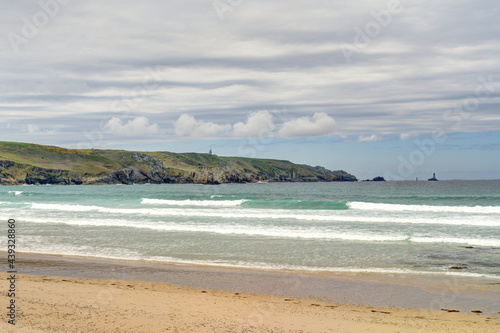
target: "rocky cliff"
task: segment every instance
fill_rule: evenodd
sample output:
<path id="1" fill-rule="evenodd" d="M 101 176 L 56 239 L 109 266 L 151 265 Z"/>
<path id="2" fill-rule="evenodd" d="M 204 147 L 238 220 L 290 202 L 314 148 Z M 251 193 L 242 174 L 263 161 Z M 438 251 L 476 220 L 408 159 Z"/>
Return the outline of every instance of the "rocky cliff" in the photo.
<path id="1" fill-rule="evenodd" d="M 209 184 L 258 182 L 259 181 L 280 182 L 357 181 L 356 177 L 344 171 L 331 171 L 319 166 L 315 167 L 295 164 L 288 161 L 278 160 L 235 157 L 222 157 L 206 154 L 188 153 L 180 154 L 168 152 L 134 152 L 118 150 L 76 150 L 57 147 L 20 143 L 0 142 L 0 184 L 5 185 L 36 184 L 101 184 L 186 183 Z"/>

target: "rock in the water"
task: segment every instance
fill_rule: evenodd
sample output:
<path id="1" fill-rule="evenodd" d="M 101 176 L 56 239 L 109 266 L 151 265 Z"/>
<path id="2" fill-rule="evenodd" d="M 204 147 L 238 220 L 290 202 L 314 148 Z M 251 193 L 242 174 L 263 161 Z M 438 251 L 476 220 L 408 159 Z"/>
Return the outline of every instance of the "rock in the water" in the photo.
<path id="1" fill-rule="evenodd" d="M 371 181 L 385 181 L 384 177 L 378 176 L 372 179 L 374 180 Z"/>
<path id="2" fill-rule="evenodd" d="M 459 270 L 466 269 L 468 268 L 465 266 L 450 266 L 449 269 Z"/>

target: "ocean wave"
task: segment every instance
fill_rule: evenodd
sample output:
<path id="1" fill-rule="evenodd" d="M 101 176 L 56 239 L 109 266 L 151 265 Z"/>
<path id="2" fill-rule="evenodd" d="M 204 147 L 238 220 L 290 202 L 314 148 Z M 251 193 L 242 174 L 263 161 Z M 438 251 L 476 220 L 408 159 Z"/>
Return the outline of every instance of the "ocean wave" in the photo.
<path id="1" fill-rule="evenodd" d="M 9 195 L 14 196 L 14 197 L 21 196 L 24 191 L 8 191 Z"/>
<path id="2" fill-rule="evenodd" d="M 491 274 L 486 274 L 470 272 L 434 271 L 430 271 L 402 268 L 386 268 L 368 267 L 364 268 L 356 267 L 334 267 L 330 266 L 324 267 L 287 264 L 274 264 L 263 262 L 256 262 L 234 261 L 227 260 L 223 261 L 183 259 L 172 257 L 155 256 L 150 258 L 141 260 L 147 261 L 177 264 L 185 264 L 209 266 L 220 267 L 245 268 L 268 270 L 293 271 L 340 273 L 363 274 L 379 274 L 414 275 L 449 276 L 492 279 L 496 280 L 500 280 L 500 276 Z"/>
<path id="3" fill-rule="evenodd" d="M 444 237 L 412 237 L 408 240 L 411 242 L 418 243 L 452 243 L 464 245 L 471 245 L 487 247 L 496 247 L 500 246 L 500 239 L 470 238 L 445 237 Z"/>
<path id="4" fill-rule="evenodd" d="M 358 210 L 379 211 L 384 211 L 399 212 L 403 211 L 424 212 L 435 212 L 458 213 L 487 214 L 500 214 L 500 206 L 476 206 L 472 207 L 466 206 L 441 206 L 419 205 L 411 205 L 395 204 L 379 203 L 357 202 L 348 202 L 347 205 L 352 209 Z"/>
<path id="5" fill-rule="evenodd" d="M 178 258 L 169 256 L 156 256 L 146 257 L 136 252 L 122 253 L 110 253 L 111 251 L 96 252 L 96 249 L 79 249 L 77 250 L 73 247 L 58 246 L 57 248 L 40 247 L 38 243 L 36 248 L 28 248 L 22 252 L 36 254 L 65 255 L 77 257 L 98 258 L 102 259 L 142 261 L 155 263 L 194 265 L 217 267 L 240 268 L 264 270 L 270 270 L 321 273 L 321 272 L 332 273 L 363 274 L 373 274 L 418 275 L 441 276 L 450 276 L 474 278 L 486 278 L 494 280 L 500 280 L 500 276 L 492 274 L 488 274 L 469 272 L 435 271 L 418 270 L 414 269 L 365 267 L 367 268 L 355 267 L 334 267 L 330 266 L 324 267 L 287 264 L 274 264 L 263 262 L 237 261 L 231 260 L 206 260 Z"/>
<path id="6" fill-rule="evenodd" d="M 257 217 L 263 213 L 262 218 L 297 218 L 304 218 L 308 220 L 329 220 L 332 216 L 335 221 L 336 212 L 355 211 L 399 213 L 417 212 L 422 213 L 445 213 L 468 214 L 473 218 L 482 215 L 500 214 L 500 206 L 446 206 L 412 205 L 377 203 L 334 201 L 330 202 L 294 200 L 276 201 L 260 201 L 244 199 L 232 200 L 194 200 L 190 199 L 180 200 L 173 200 L 141 198 L 141 204 L 154 206 L 193 207 L 189 211 L 195 216 L 199 216 L 198 211 L 202 214 L 207 213 L 213 214 L 215 210 L 205 211 L 195 208 L 225 208 L 234 207 L 239 209 L 228 212 L 222 210 L 217 216 L 225 217 L 227 212 L 227 217 Z M 32 208 L 74 211 L 90 211 L 95 210 L 121 213 L 139 213 L 141 208 L 131 209 L 109 208 L 98 206 L 66 204 L 59 204 L 25 203 L 31 204 Z M 390 222 L 393 217 L 400 219 L 401 215 L 393 214 L 386 214 L 385 217 L 367 221 L 382 222 Z M 145 211 L 154 214 L 159 214 L 159 207 L 154 207 Z M 413 223 L 417 220 L 421 223 L 425 223 L 424 219 L 407 219 L 407 223 Z M 352 213 L 348 216 L 357 218 Z M 445 223 L 449 224 L 463 224 L 461 223 Z M 346 221 L 350 221 L 347 215 Z M 170 214 L 163 210 L 168 216 Z M 433 214 L 432 218 L 437 217 Z"/>
<path id="7" fill-rule="evenodd" d="M 274 226 L 238 225 L 221 223 L 203 224 L 203 225 L 191 223 L 162 223 L 140 222 L 128 220 L 115 220 L 111 219 L 103 220 L 84 219 L 72 220 L 57 218 L 26 218 L 24 222 L 33 223 L 53 223 L 80 226 L 121 227 L 153 230 L 171 232 L 186 232 L 209 233 L 229 235 L 237 235 L 256 236 L 278 238 L 293 238 L 327 240 L 358 241 L 363 242 L 398 242 L 421 243 L 454 243 L 464 245 L 471 245 L 487 247 L 494 247 L 500 245 L 500 239 L 444 237 L 409 236 L 402 233 L 387 233 L 347 232 L 329 228 L 278 227 Z"/>
<path id="8" fill-rule="evenodd" d="M 241 199 L 235 200 L 194 200 L 190 199 L 180 200 L 153 199 L 143 198 L 141 204 L 175 206 L 208 207 L 235 207 L 240 206 L 244 208 L 280 209 L 307 210 L 346 210 L 348 209 L 370 211 L 404 212 L 408 211 L 415 212 L 458 213 L 481 214 L 500 214 L 500 206 L 476 206 L 472 207 L 466 206 L 446 206 L 412 205 L 379 203 L 336 201 L 319 201 L 297 200 L 267 200 L 269 201 Z M 220 196 L 210 196 L 211 199 L 216 198 Z"/>
<path id="9" fill-rule="evenodd" d="M 144 204 L 160 205 L 177 206 L 188 206 L 211 207 L 230 207 L 239 206 L 247 200 L 243 199 L 239 200 L 193 200 L 189 199 L 183 200 L 175 200 L 153 199 L 143 198 L 141 203 Z"/>
<path id="10" fill-rule="evenodd" d="M 242 206 L 246 208 L 259 208 L 276 209 L 313 210 L 346 210 L 349 208 L 346 201 L 321 201 L 299 200 L 271 200 L 267 201 L 259 200 L 250 200 L 245 202 Z"/>
<path id="11" fill-rule="evenodd" d="M 31 208 L 35 210 L 44 210 L 78 212 L 97 212 L 102 213 L 126 215 L 195 217 L 204 218 L 245 219 L 264 220 L 269 219 L 274 220 L 281 219 L 326 222 L 351 222 L 370 223 L 423 224 L 461 225 L 478 226 L 500 226 L 500 220 L 482 216 L 429 217 L 411 216 L 396 217 L 394 216 L 357 216 L 347 215 L 348 211 L 317 210 L 312 213 L 309 211 L 261 209 L 246 209 L 240 208 L 236 209 L 222 208 L 217 210 L 209 209 L 197 209 L 161 208 L 129 208 L 125 209 L 121 208 L 109 208 L 98 206 L 72 205 L 64 204 L 48 204 L 32 203 Z"/>
<path id="12" fill-rule="evenodd" d="M 334 240 L 365 241 L 371 242 L 402 241 L 409 239 L 404 235 L 397 235 L 357 233 L 342 233 L 332 230 L 327 231 L 315 229 L 268 227 L 260 227 L 241 225 L 213 224 L 204 225 L 171 223 L 167 224 L 149 223 L 137 223 L 132 221 L 120 220 L 78 220 L 48 219 L 34 219 L 32 218 L 24 222 L 39 223 L 54 223 L 79 226 L 120 227 L 143 229 L 171 232 L 194 232 L 211 233 L 229 235 L 236 235 L 257 236 L 277 238 L 329 239 Z"/>
<path id="13" fill-rule="evenodd" d="M 30 241 L 34 238 L 31 236 L 25 236 L 25 240 L 29 240 L 23 250 L 24 253 L 26 253 L 56 255 L 65 255 L 77 257 L 95 258 L 119 260 L 145 260 L 137 251 L 129 249 L 125 251 L 122 247 L 119 250 L 106 248 L 101 248 L 97 249 L 91 246 L 85 246 L 72 244 L 71 246 L 46 242 L 40 243 L 36 241 Z"/>

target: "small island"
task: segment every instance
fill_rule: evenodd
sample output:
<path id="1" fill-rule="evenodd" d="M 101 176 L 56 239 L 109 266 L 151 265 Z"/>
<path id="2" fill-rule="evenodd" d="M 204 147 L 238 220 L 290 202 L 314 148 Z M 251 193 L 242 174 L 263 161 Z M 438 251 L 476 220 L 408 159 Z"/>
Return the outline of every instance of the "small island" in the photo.
<path id="1" fill-rule="evenodd" d="M 362 180 L 365 182 L 370 182 L 370 181 L 376 182 L 385 181 L 384 177 L 380 176 L 376 176 L 378 177 L 375 177 L 371 180 L 370 179 Z"/>
<path id="2" fill-rule="evenodd" d="M 356 177 L 342 170 L 332 171 L 319 166 L 314 167 L 282 160 L 218 156 L 214 154 L 159 152 L 148 152 L 117 150 L 73 149 L 25 143 L 0 142 L 0 185 L 46 184 L 69 185 L 128 184 L 147 184 L 183 183 L 206 184 L 272 182 L 346 182 L 357 181 Z"/>

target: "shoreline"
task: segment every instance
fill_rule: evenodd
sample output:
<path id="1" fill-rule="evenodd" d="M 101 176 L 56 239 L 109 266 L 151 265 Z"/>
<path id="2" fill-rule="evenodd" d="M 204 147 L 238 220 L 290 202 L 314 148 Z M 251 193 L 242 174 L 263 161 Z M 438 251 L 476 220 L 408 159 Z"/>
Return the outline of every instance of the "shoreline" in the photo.
<path id="1" fill-rule="evenodd" d="M 126 281 L 140 281 L 166 283 L 189 288 L 208 289 L 229 292 L 240 292 L 285 297 L 294 297 L 353 305 L 376 306 L 394 306 L 400 308 L 431 310 L 451 309 L 466 313 L 479 309 L 485 315 L 500 318 L 500 281 L 486 278 L 475 278 L 456 276 L 446 276 L 407 274 L 347 273 L 271 270 L 248 268 L 157 262 L 153 261 L 79 257 L 80 256 L 23 253 L 17 253 L 16 264 L 19 274 L 90 279 L 110 279 Z"/>

